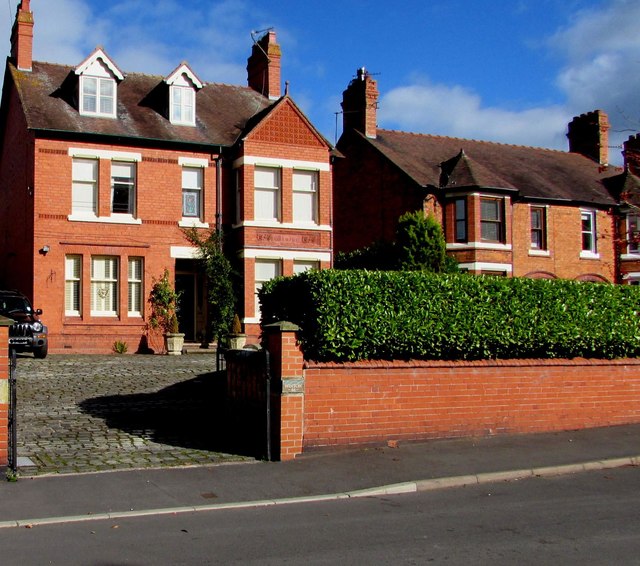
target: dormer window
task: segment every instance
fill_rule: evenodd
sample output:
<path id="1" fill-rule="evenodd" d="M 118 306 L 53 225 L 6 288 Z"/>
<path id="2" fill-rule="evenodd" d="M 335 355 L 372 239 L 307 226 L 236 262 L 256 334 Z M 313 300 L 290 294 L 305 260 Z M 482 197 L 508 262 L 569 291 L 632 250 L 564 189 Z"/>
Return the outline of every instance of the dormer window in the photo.
<path id="1" fill-rule="evenodd" d="M 171 109 L 170 122 L 177 124 L 195 125 L 195 92 L 192 87 L 186 86 L 180 86 L 174 85 L 170 87 Z"/>
<path id="2" fill-rule="evenodd" d="M 80 114 L 90 116 L 115 118 L 117 105 L 117 82 L 123 80 L 124 76 L 108 57 L 100 47 L 74 71 L 79 77 L 79 108 Z"/>
<path id="3" fill-rule="evenodd" d="M 191 70 L 186 63 L 183 63 L 165 79 L 165 83 L 169 86 L 169 119 L 172 124 L 181 125 L 195 126 L 196 120 L 196 92 L 205 86 Z"/>
<path id="4" fill-rule="evenodd" d="M 89 115 L 98 115 L 111 117 L 115 117 L 115 81 L 110 78 L 105 78 L 86 76 L 80 77 L 81 101 L 81 113 Z"/>

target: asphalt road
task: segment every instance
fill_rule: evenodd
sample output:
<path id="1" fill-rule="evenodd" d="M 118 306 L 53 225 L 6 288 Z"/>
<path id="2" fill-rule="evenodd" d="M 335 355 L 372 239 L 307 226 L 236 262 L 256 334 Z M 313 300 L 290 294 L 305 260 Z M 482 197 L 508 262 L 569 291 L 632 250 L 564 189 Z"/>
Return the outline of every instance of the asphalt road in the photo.
<path id="1" fill-rule="evenodd" d="M 542 478 L 413 494 L 252 509 L 230 509 L 170 516 L 153 516 L 117 521 L 99 521 L 0 530 L 3 565 L 60 564 L 68 565 L 145 564 L 390 564 L 542 564 L 640 564 L 640 469 L 631 467 L 550 478 Z"/>

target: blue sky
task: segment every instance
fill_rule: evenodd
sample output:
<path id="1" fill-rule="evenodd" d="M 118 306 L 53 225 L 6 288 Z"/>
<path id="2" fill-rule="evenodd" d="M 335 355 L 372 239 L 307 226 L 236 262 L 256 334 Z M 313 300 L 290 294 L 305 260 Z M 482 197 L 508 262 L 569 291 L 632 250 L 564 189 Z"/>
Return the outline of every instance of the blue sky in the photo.
<path id="1" fill-rule="evenodd" d="M 303 0 L 133 0 L 31 0 L 35 21 L 34 59 L 76 65 L 101 44 L 123 71 L 166 75 L 185 59 L 203 81 L 246 84 L 246 61 L 252 45 L 251 32 L 274 27 L 282 50 L 282 78 L 290 83 L 291 96 L 330 142 L 340 133 L 340 96 L 359 67 L 365 66 L 377 78 L 380 95 L 378 125 L 385 128 L 561 149 L 567 149 L 565 129 L 572 116 L 599 108 L 608 112 L 611 122 L 610 145 L 615 146 L 640 129 L 640 2 L 636 0 L 409 0 L 393 2 L 354 0 L 312 2 Z M 5 53 L 9 50 L 10 30 L 18 0 L 8 0 L 8 6 L 0 10 L 0 24 L 5 32 Z M 620 148 L 610 149 L 611 163 L 620 163 Z"/>

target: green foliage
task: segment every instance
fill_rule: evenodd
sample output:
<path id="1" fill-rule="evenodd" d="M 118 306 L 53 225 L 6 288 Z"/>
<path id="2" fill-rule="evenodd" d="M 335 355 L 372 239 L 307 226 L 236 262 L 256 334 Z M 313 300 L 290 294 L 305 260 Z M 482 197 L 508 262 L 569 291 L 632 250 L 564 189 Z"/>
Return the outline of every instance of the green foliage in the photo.
<path id="1" fill-rule="evenodd" d="M 116 340 L 113 345 L 112 348 L 115 353 L 120 354 L 125 354 L 128 350 L 128 346 L 126 342 L 120 340 Z"/>
<path id="2" fill-rule="evenodd" d="M 149 296 L 148 301 L 151 307 L 151 315 L 149 321 L 149 325 L 153 328 L 160 328 L 165 333 L 174 333 L 178 331 L 177 311 L 179 303 L 180 294 L 176 292 L 169 276 L 169 271 L 166 267 L 160 279 L 153 279 L 153 284 Z"/>
<path id="3" fill-rule="evenodd" d="M 199 256 L 208 279 L 208 313 L 209 319 L 208 324 L 211 337 L 220 340 L 230 331 L 235 311 L 235 297 L 233 287 L 233 270 L 230 262 L 223 252 L 223 245 L 222 236 L 212 229 L 203 234 L 195 228 L 184 229 L 185 236 L 198 250 Z"/>
<path id="4" fill-rule="evenodd" d="M 399 218 L 396 230 L 396 240 L 392 243 L 380 241 L 369 246 L 349 252 L 336 254 L 334 265 L 338 269 L 397 270 L 421 270 L 437 273 L 453 273 L 458 272 L 458 265 L 454 259 L 446 254 L 446 244 L 442 228 L 433 215 L 425 216 L 422 211 L 405 213 Z"/>
<path id="5" fill-rule="evenodd" d="M 446 245 L 444 236 L 441 226 L 432 215 L 426 216 L 421 211 L 406 213 L 399 218 L 396 234 L 396 244 L 398 252 L 398 262 L 401 270 L 424 270 L 436 273 L 440 273 L 445 270 L 446 260 Z"/>
<path id="6" fill-rule="evenodd" d="M 640 356 L 640 289 L 636 287 L 561 281 L 469 276 L 460 274 L 436 275 L 420 271 L 382 272 L 326 270 L 303 273 L 294 277 L 276 279 L 265 284 L 259 294 L 264 324 L 284 319 L 302 327 L 302 345 L 307 359 L 343 361 L 366 359 L 418 359 L 565 358 L 582 357 L 607 359 Z"/>

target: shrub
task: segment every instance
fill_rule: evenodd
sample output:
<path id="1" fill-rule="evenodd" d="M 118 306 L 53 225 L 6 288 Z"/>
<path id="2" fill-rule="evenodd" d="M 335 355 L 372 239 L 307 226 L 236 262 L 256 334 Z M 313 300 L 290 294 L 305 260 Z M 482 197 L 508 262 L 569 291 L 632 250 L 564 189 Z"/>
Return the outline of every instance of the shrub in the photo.
<path id="1" fill-rule="evenodd" d="M 264 324 L 281 320 L 293 322 L 302 328 L 301 339 L 306 358 L 320 360 L 403 359 L 571 358 L 576 357 L 606 358 L 635 357 L 640 353 L 640 289 L 634 287 L 564 281 L 470 276 L 457 274 L 437 275 L 421 272 L 380 272 L 326 270 L 309 272 L 293 277 L 275 279 L 265 284 L 259 294 Z"/>
<path id="2" fill-rule="evenodd" d="M 126 342 L 120 340 L 116 340 L 113 345 L 112 348 L 115 353 L 119 354 L 123 354 L 127 353 L 128 349 L 128 346 Z"/>

